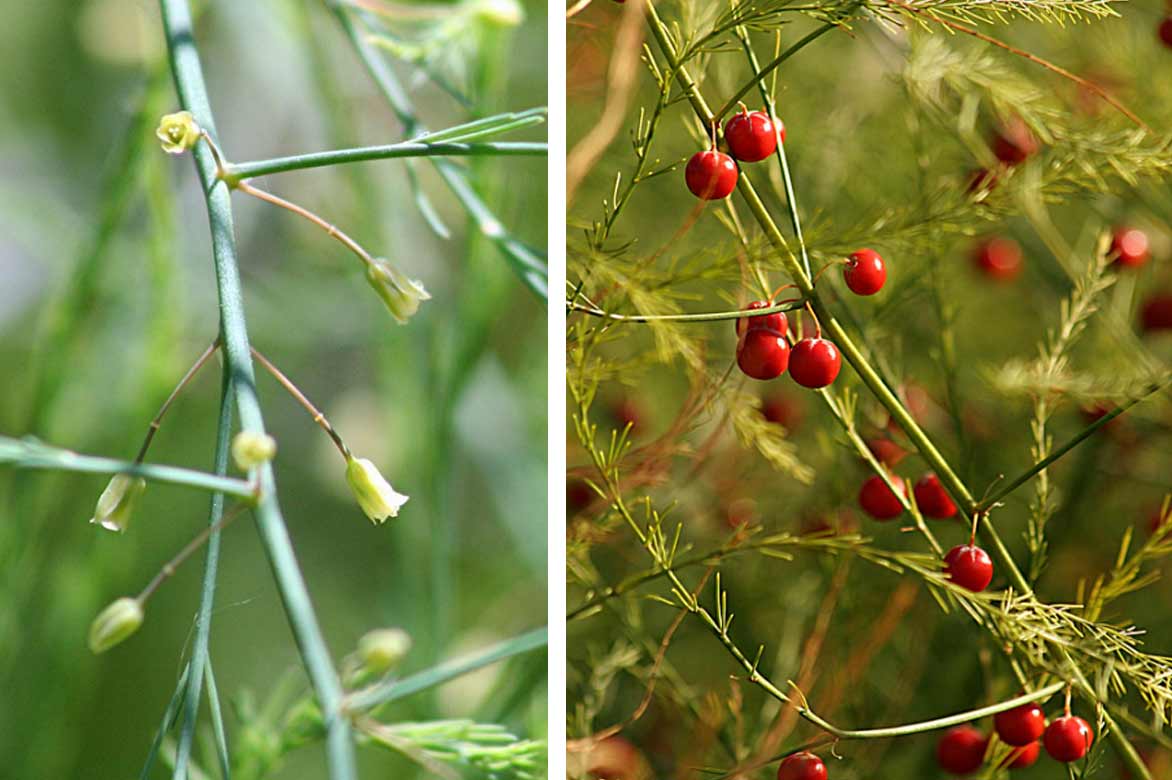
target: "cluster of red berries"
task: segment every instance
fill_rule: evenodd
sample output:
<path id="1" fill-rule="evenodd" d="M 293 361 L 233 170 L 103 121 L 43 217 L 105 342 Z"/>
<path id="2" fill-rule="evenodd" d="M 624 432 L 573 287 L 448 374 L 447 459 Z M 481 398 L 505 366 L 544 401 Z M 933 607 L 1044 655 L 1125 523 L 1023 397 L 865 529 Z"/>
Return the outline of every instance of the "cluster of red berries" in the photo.
<path id="1" fill-rule="evenodd" d="M 757 162 L 768 158 L 777 148 L 778 137 L 785 142 L 785 127 L 779 120 L 776 125 L 766 112 L 743 110 L 726 121 L 724 134 L 731 156 L 714 148 L 697 153 L 690 158 L 685 170 L 685 178 L 688 188 L 696 197 L 706 200 L 718 200 L 727 197 L 735 188 L 739 174 L 736 160 L 743 162 Z"/>
<path id="2" fill-rule="evenodd" d="M 794 343 L 791 349 L 788 337 L 788 320 L 783 312 L 741 318 L 736 321 L 738 343 L 736 352 L 738 365 L 743 373 L 752 378 L 760 380 L 773 380 L 788 370 L 796 383 L 808 388 L 822 388 L 832 383 L 841 369 L 841 357 L 834 343 L 818 336 L 804 338 Z M 748 310 L 766 308 L 773 304 L 765 301 L 756 301 L 747 306 Z"/>
<path id="3" fill-rule="evenodd" d="M 1065 763 L 1076 761 L 1085 756 L 1094 740 L 1094 734 L 1088 723 L 1081 718 L 1067 714 L 1054 719 L 1047 727 L 1044 713 L 1037 703 L 1028 703 L 998 714 L 994 718 L 994 728 L 1001 742 L 1014 749 L 1002 763 L 1003 768 L 1018 769 L 1031 766 L 1038 760 L 1042 746 L 1053 759 Z M 965 775 L 979 769 L 984 762 L 989 740 L 985 734 L 973 726 L 958 726 L 944 733 L 937 744 L 936 755 L 938 764 L 944 771 L 957 775 Z"/>
<path id="4" fill-rule="evenodd" d="M 828 774 L 824 762 L 816 755 L 808 751 L 802 751 L 789 756 L 782 761 L 777 771 L 777 780 L 827 780 Z"/>

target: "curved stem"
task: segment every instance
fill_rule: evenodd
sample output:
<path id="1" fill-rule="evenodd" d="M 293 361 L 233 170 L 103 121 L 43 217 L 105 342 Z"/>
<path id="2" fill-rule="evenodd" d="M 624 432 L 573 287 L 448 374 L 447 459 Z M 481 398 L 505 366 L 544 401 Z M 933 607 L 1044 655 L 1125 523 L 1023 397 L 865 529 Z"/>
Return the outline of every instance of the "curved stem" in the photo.
<path id="1" fill-rule="evenodd" d="M 183 376 L 161 406 L 155 416 L 148 425 L 148 431 L 140 448 L 135 458 L 135 463 L 141 463 L 145 457 L 155 435 L 159 429 L 163 418 L 170 407 L 176 399 L 216 350 L 219 346 L 219 339 L 217 336 Z"/>
<path id="2" fill-rule="evenodd" d="M 345 149 L 303 154 L 265 160 L 226 164 L 221 178 L 234 188 L 240 180 L 272 174 L 372 160 L 418 157 L 485 156 L 543 156 L 548 154 L 548 144 L 544 142 L 492 142 L 476 143 L 438 142 L 433 143 L 421 142 L 404 142 L 395 144 Z"/>
<path id="3" fill-rule="evenodd" d="M 804 304 L 804 298 L 758 309 L 680 314 L 650 315 L 622 315 L 605 311 L 597 307 L 578 303 L 574 301 L 567 301 L 567 309 L 589 315 L 616 321 L 637 322 L 673 321 L 694 322 L 707 322 L 735 320 L 800 309 Z"/>
<path id="4" fill-rule="evenodd" d="M 255 514 L 257 528 L 309 678 L 320 704 L 327 736 L 327 759 L 330 780 L 357 780 L 351 725 L 339 708 L 343 691 L 314 611 L 276 497 L 276 488 L 271 464 L 264 463 L 256 471 L 261 492 Z M 225 370 L 232 377 L 232 394 L 237 405 L 242 430 L 263 435 L 265 430 L 251 362 L 234 235 L 229 188 L 216 178 L 216 167 L 209 151 L 200 146 L 194 152 L 208 210 L 220 306 L 220 332 L 224 347 Z M 186 0 L 160 0 L 171 65 L 181 103 L 212 136 L 216 132 L 194 34 L 190 10 Z"/>
<path id="5" fill-rule="evenodd" d="M 256 349 L 252 347 L 251 354 L 311 416 L 314 422 L 324 429 L 336 447 L 348 462 L 351 457 L 350 450 L 325 416 L 301 391 L 294 383 L 290 380 L 270 361 Z"/>
<path id="6" fill-rule="evenodd" d="M 313 212 L 305 208 L 242 181 L 238 181 L 232 186 L 237 190 L 289 211 L 302 217 L 323 229 L 327 235 L 336 239 L 368 265 L 374 262 L 373 257 L 360 244 L 334 225 L 328 222 Z"/>

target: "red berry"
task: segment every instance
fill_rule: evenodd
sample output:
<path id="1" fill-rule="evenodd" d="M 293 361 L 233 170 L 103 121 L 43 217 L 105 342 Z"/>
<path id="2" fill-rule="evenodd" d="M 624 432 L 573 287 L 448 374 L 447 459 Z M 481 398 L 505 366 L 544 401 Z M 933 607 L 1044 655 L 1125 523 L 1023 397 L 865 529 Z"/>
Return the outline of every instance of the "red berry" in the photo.
<path id="1" fill-rule="evenodd" d="M 1144 304 L 1141 311 L 1141 327 L 1146 332 L 1151 332 L 1163 330 L 1172 330 L 1172 294 L 1162 294 L 1150 297 Z"/>
<path id="2" fill-rule="evenodd" d="M 887 275 L 884 261 L 878 253 L 868 248 L 863 248 L 852 253 L 843 272 L 845 281 L 849 289 L 856 294 L 862 296 L 868 296 L 877 293 L 884 285 Z"/>
<path id="3" fill-rule="evenodd" d="M 983 549 L 972 545 L 958 545 L 950 550 L 945 557 L 945 573 L 957 585 L 974 592 L 981 592 L 990 584 L 993 574 L 993 565 L 989 556 Z"/>
<path id="4" fill-rule="evenodd" d="M 947 731 L 939 740 L 936 752 L 937 760 L 941 768 L 950 773 L 958 775 L 970 773 L 978 769 L 982 764 L 988 741 L 986 736 L 974 727 L 968 726 L 958 726 Z"/>
<path id="5" fill-rule="evenodd" d="M 1036 741 L 1028 745 L 1016 748 L 1008 757 L 1008 762 L 1006 765 L 1008 769 L 1016 769 L 1027 768 L 1035 763 L 1040 755 L 1041 743 Z"/>
<path id="6" fill-rule="evenodd" d="M 801 340 L 793 347 L 790 372 L 795 382 L 805 387 L 815 389 L 830 385 L 836 378 L 841 368 L 841 357 L 835 345 L 830 341 L 819 338 L 806 338 Z"/>
<path id="7" fill-rule="evenodd" d="M 914 486 L 914 494 L 917 506 L 924 516 L 940 519 L 946 519 L 955 516 L 957 512 L 957 508 L 935 474 L 930 473 L 923 476 Z"/>
<path id="8" fill-rule="evenodd" d="M 773 330 L 783 334 L 787 333 L 788 325 L 786 316 L 783 311 L 775 313 L 757 316 L 740 318 L 735 321 L 736 336 L 741 337 L 746 330 L 763 328 Z M 759 299 L 748 304 L 745 310 L 753 310 L 766 308 L 775 304 Z"/>
<path id="9" fill-rule="evenodd" d="M 1039 147 L 1038 140 L 1023 121 L 1015 119 L 1004 125 L 995 133 L 991 142 L 991 147 L 994 154 L 1002 163 L 1009 166 L 1020 164 L 1038 151 Z"/>
<path id="10" fill-rule="evenodd" d="M 805 751 L 791 755 L 781 762 L 777 774 L 778 780 L 827 780 L 827 770 L 824 763 L 819 757 L 812 753 Z"/>
<path id="11" fill-rule="evenodd" d="M 790 359 L 790 348 L 783 335 L 776 331 L 768 329 L 750 329 L 738 343 L 737 352 L 737 363 L 743 373 L 752 378 L 762 380 L 774 379 L 785 372 Z"/>
<path id="12" fill-rule="evenodd" d="M 576 479 L 571 479 L 567 481 L 566 489 L 567 493 L 567 510 L 572 513 L 585 509 L 597 495 L 594 491 L 584 480 Z"/>
<path id="13" fill-rule="evenodd" d="M 1163 19 L 1158 28 L 1158 36 L 1166 47 L 1172 48 L 1172 15 Z"/>
<path id="14" fill-rule="evenodd" d="M 724 137 L 734 158 L 746 162 L 756 162 L 767 158 L 776 150 L 777 138 L 774 125 L 768 114 L 758 111 L 750 112 L 744 111 L 730 118 L 726 123 L 724 129 Z"/>
<path id="15" fill-rule="evenodd" d="M 1045 730 L 1045 716 L 1043 711 L 1037 703 L 1028 703 L 995 715 L 994 720 L 995 729 L 1000 739 L 1009 746 L 1020 747 L 1037 742 Z"/>
<path id="16" fill-rule="evenodd" d="M 877 438 L 866 441 L 867 446 L 870 451 L 878 461 L 886 466 L 893 467 L 903 460 L 906 456 L 907 452 L 892 440 L 885 438 Z"/>
<path id="17" fill-rule="evenodd" d="M 688 162 L 685 172 L 686 183 L 690 191 L 699 198 L 707 200 L 714 200 L 726 198 L 736 186 L 738 175 L 737 165 L 730 156 L 718 151 L 710 150 L 696 153 Z"/>
<path id="18" fill-rule="evenodd" d="M 992 279 L 1000 281 L 1010 281 L 1020 273 L 1022 264 L 1022 250 L 1015 240 L 1006 238 L 994 237 L 981 242 L 975 249 L 973 257 L 977 268 L 985 275 Z"/>
<path id="19" fill-rule="evenodd" d="M 861 508 L 874 519 L 882 521 L 889 520 L 899 516 L 903 511 L 903 506 L 895 494 L 879 476 L 872 476 L 865 481 L 860 491 L 858 499 Z M 894 477 L 893 482 L 897 485 L 901 484 L 900 477 Z M 906 495 L 906 485 L 903 489 Z"/>
<path id="20" fill-rule="evenodd" d="M 781 426 L 792 431 L 798 426 L 802 418 L 802 410 L 794 400 L 778 394 L 766 397 L 762 402 L 761 409 L 762 415 L 767 421 Z"/>
<path id="21" fill-rule="evenodd" d="M 1111 246 L 1111 252 L 1117 256 L 1116 264 L 1127 267 L 1137 267 L 1142 265 L 1149 259 L 1149 245 L 1147 236 L 1143 231 L 1133 228 L 1122 227 L 1115 230 Z"/>
<path id="22" fill-rule="evenodd" d="M 1080 717 L 1068 715 L 1054 719 L 1045 731 L 1043 740 L 1046 751 L 1054 759 L 1061 762 L 1072 762 L 1084 757 L 1093 743 L 1094 735 L 1088 723 Z"/>

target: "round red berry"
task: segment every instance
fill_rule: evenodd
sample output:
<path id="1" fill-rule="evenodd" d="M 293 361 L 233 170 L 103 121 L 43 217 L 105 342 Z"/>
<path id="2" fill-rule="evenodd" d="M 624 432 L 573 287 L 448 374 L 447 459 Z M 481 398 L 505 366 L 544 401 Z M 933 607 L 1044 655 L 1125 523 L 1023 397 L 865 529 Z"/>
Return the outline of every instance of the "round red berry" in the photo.
<path id="1" fill-rule="evenodd" d="M 743 373 L 752 378 L 760 380 L 774 379 L 786 371 L 790 358 L 790 348 L 783 335 L 779 332 L 767 329 L 750 329 L 738 343 L 737 354 L 737 363 Z"/>
<path id="2" fill-rule="evenodd" d="M 1172 293 L 1151 296 L 1144 304 L 1141 311 L 1141 327 L 1147 333 L 1164 330 L 1172 330 Z"/>
<path id="3" fill-rule="evenodd" d="M 952 774 L 961 775 L 975 771 L 982 765 L 988 741 L 986 736 L 972 726 L 957 726 L 945 732 L 938 742 L 936 753 L 938 763 L 942 769 Z"/>
<path id="4" fill-rule="evenodd" d="M 1110 251 L 1116 255 L 1116 264 L 1127 267 L 1137 267 L 1142 265 L 1149 259 L 1149 243 L 1146 234 L 1139 229 L 1123 227 L 1117 229 L 1114 233 Z"/>
<path id="5" fill-rule="evenodd" d="M 950 550 L 945 557 L 945 572 L 950 579 L 959 586 L 974 592 L 981 592 L 990 584 L 993 574 L 993 565 L 989 556 L 983 549 L 972 545 L 958 545 Z"/>
<path id="6" fill-rule="evenodd" d="M 769 314 L 752 317 L 743 317 L 736 320 L 735 326 L 737 337 L 743 336 L 747 330 L 764 328 L 776 331 L 783 334 L 787 333 L 788 325 L 786 316 L 783 311 Z M 755 310 L 769 307 L 775 304 L 767 301 L 759 300 L 748 304 L 745 310 Z"/>
<path id="7" fill-rule="evenodd" d="M 888 520 L 898 517 L 903 511 L 903 507 L 899 499 L 895 494 L 879 476 L 872 476 L 866 480 L 860 490 L 858 500 L 861 508 L 874 519 L 882 521 Z M 900 478 L 894 476 L 893 482 L 900 485 Z"/>
<path id="8" fill-rule="evenodd" d="M 1056 760 L 1062 762 L 1072 762 L 1080 759 L 1087 753 L 1093 742 L 1094 734 L 1088 723 L 1080 717 L 1068 715 L 1054 719 L 1045 731 L 1043 741 L 1047 753 Z"/>
<path id="9" fill-rule="evenodd" d="M 935 474 L 930 473 L 923 476 L 914 486 L 914 494 L 918 508 L 924 516 L 939 519 L 946 519 L 955 516 L 957 512 L 957 508 Z"/>
<path id="10" fill-rule="evenodd" d="M 792 349 L 790 372 L 795 382 L 805 387 L 815 389 L 825 387 L 833 383 L 841 368 L 841 357 L 836 346 L 830 341 L 819 338 L 805 338 L 796 343 Z"/>
<path id="11" fill-rule="evenodd" d="M 827 770 L 822 760 L 816 755 L 807 751 L 803 751 L 789 756 L 781 762 L 777 774 L 778 780 L 827 780 Z"/>
<path id="12" fill-rule="evenodd" d="M 1008 769 L 1018 769 L 1027 768 L 1033 765 L 1037 760 L 1040 754 L 1041 746 L 1040 742 L 1036 741 L 1031 744 L 1014 749 L 1010 754 L 1006 765 Z"/>
<path id="13" fill-rule="evenodd" d="M 802 408 L 792 399 L 779 394 L 775 394 L 762 399 L 761 413 L 765 420 L 771 423 L 777 424 L 791 431 L 798 427 L 803 416 Z"/>
<path id="14" fill-rule="evenodd" d="M 1163 19 L 1158 27 L 1158 35 L 1160 39 L 1166 47 L 1172 48 L 1172 15 Z"/>
<path id="15" fill-rule="evenodd" d="M 1028 703 L 994 715 L 994 725 L 999 738 L 1008 745 L 1016 747 L 1025 746 L 1037 742 L 1045 730 L 1045 716 L 1043 711 L 1037 703 Z"/>
<path id="16" fill-rule="evenodd" d="M 863 248 L 852 253 L 843 271 L 844 279 L 849 289 L 856 294 L 862 296 L 868 296 L 877 293 L 884 285 L 887 274 L 883 258 L 874 250 L 867 248 Z"/>
<path id="17" fill-rule="evenodd" d="M 1016 165 L 1023 162 L 1038 151 L 1039 147 L 1038 140 L 1023 121 L 1015 119 L 1003 125 L 994 135 L 991 144 L 994 155 L 1005 165 Z"/>
<path id="18" fill-rule="evenodd" d="M 871 453 L 878 461 L 886 466 L 893 467 L 903 460 L 908 453 L 891 439 L 885 438 L 869 439 L 866 444 Z"/>
<path id="19" fill-rule="evenodd" d="M 724 137 L 734 158 L 746 162 L 755 162 L 768 158 L 776 150 L 777 138 L 774 124 L 767 113 L 757 111 L 744 111 L 729 118 L 724 127 Z"/>
<path id="20" fill-rule="evenodd" d="M 1020 273 L 1022 266 L 1022 251 L 1017 242 L 1009 238 L 993 237 L 985 240 L 978 244 L 973 254 L 975 266 L 986 276 L 997 281 L 1010 281 Z"/>
<path id="21" fill-rule="evenodd" d="M 707 200 L 715 200 L 727 197 L 737 185 L 738 171 L 736 164 L 730 156 L 715 150 L 697 152 L 688 162 L 685 172 L 686 183 L 690 191 L 699 198 Z"/>

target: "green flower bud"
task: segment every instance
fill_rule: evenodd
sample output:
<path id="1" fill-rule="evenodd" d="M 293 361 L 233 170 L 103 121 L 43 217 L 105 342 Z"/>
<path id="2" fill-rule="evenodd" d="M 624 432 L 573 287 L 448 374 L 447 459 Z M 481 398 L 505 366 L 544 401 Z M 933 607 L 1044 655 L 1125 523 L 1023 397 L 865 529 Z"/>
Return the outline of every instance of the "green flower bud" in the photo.
<path id="1" fill-rule="evenodd" d="M 146 484 L 145 479 L 125 474 L 119 474 L 114 476 L 100 496 L 96 505 L 94 516 L 90 519 L 90 523 L 97 524 L 108 530 L 121 532 L 125 531 L 135 504 L 145 490 Z"/>
<path id="2" fill-rule="evenodd" d="M 380 524 L 390 517 L 396 517 L 401 506 L 408 501 L 408 496 L 397 493 L 369 459 L 350 457 L 347 463 L 346 478 L 362 510 L 373 523 Z"/>
<path id="3" fill-rule="evenodd" d="M 374 675 L 382 675 L 396 667 L 405 658 L 412 646 L 412 639 L 407 632 L 399 628 L 384 628 L 370 631 L 358 641 L 358 655 L 364 671 Z"/>
<path id="4" fill-rule="evenodd" d="M 189 111 L 181 111 L 163 116 L 156 131 L 156 136 L 162 143 L 163 150 L 171 154 L 181 154 L 195 147 L 201 136 L 201 129 Z"/>
<path id="5" fill-rule="evenodd" d="M 392 316 L 400 324 L 405 324 L 410 317 L 417 312 L 421 301 L 431 299 L 420 281 L 410 279 L 382 258 L 378 258 L 368 264 L 366 275 L 370 284 L 383 300 Z"/>
<path id="6" fill-rule="evenodd" d="M 245 431 L 237 434 L 232 441 L 231 452 L 234 461 L 241 470 L 247 471 L 272 460 L 277 452 L 277 444 L 274 438 L 268 435 Z"/>
<path id="7" fill-rule="evenodd" d="M 88 643 L 92 652 L 96 654 L 102 653 L 117 645 L 136 632 L 143 622 L 144 614 L 140 603 L 136 598 L 124 597 L 116 600 L 103 610 L 95 619 L 90 627 Z"/>
<path id="8" fill-rule="evenodd" d="M 520 3 L 515 0 L 475 0 L 474 7 L 477 15 L 481 20 L 500 27 L 516 27 L 524 21 L 524 12 Z"/>

